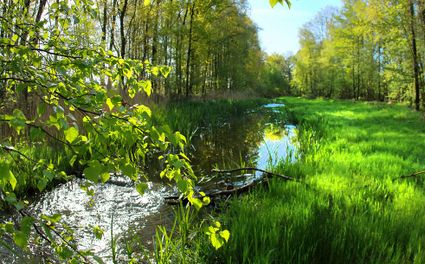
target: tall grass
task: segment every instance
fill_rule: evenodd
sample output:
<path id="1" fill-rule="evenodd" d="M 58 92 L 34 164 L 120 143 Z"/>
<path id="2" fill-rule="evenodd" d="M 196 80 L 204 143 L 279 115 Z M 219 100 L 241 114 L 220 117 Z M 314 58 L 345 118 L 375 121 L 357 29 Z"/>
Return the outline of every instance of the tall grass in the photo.
<path id="1" fill-rule="evenodd" d="M 179 131 L 189 138 L 199 129 L 220 125 L 232 116 L 240 116 L 244 115 L 246 110 L 255 108 L 269 101 L 262 99 L 258 99 L 256 100 L 245 100 L 241 101 L 233 100 L 213 100 L 204 102 L 202 101 L 180 101 L 171 103 L 164 106 L 159 106 L 153 107 L 154 118 L 157 124 L 163 124 L 168 125 L 170 129 Z"/>
<path id="2" fill-rule="evenodd" d="M 277 179 L 270 182 L 269 188 L 259 188 L 245 196 L 233 199 L 227 210 L 221 217 L 231 232 L 231 237 L 228 245 L 218 252 L 210 252 L 210 261 L 232 263 L 425 263 L 425 197 L 423 181 L 417 178 L 401 180 L 396 178 L 425 168 L 425 122 L 419 114 L 401 106 L 390 106 L 382 104 L 358 103 L 345 101 L 311 100 L 284 98 L 287 105 L 297 118 L 299 127 L 300 153 L 297 163 L 282 162 L 274 169 L 278 172 L 300 178 L 305 183 L 283 182 Z"/>

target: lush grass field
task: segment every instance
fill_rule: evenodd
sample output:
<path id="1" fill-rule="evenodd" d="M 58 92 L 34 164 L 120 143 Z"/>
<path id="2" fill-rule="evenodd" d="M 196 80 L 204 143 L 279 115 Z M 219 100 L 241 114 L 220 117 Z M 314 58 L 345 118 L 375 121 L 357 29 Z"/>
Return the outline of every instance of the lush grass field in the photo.
<path id="1" fill-rule="evenodd" d="M 425 263 L 425 175 L 404 179 L 396 179 L 401 176 L 425 169 L 425 121 L 423 115 L 402 106 L 357 102 L 325 100 L 310 100 L 295 98 L 283 98 L 289 110 L 293 112 L 298 124 L 301 149 L 299 160 L 294 164 L 280 164 L 275 171 L 301 179 L 305 183 L 285 182 L 277 179 L 271 182 L 268 188 L 258 189 L 248 194 L 232 200 L 221 219 L 232 234 L 227 246 L 214 253 L 207 254 L 208 262 L 249 263 Z"/>

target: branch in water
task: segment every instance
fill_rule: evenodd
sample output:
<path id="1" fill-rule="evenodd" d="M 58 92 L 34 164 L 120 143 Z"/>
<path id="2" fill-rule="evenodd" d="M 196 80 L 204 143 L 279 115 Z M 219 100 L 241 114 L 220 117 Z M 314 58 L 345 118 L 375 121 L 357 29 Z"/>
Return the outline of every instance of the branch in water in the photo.
<path id="1" fill-rule="evenodd" d="M 286 180 L 294 181 L 298 181 L 297 179 L 284 175 L 275 173 L 257 168 L 253 167 L 247 167 L 243 168 L 240 168 L 228 170 L 225 170 L 213 169 L 212 172 L 221 173 L 229 173 L 243 171 L 258 171 L 266 174 L 270 176 L 276 176 L 282 178 Z"/>

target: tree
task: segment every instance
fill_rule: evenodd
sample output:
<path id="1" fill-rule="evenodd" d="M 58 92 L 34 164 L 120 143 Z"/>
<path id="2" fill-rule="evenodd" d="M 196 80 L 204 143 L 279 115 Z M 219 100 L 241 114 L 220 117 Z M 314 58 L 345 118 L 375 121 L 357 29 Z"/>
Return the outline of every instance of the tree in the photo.
<path id="1" fill-rule="evenodd" d="M 301 42 L 301 49 L 296 57 L 295 76 L 294 82 L 304 94 L 315 96 L 334 96 L 342 98 L 348 98 L 372 100 L 388 100 L 407 101 L 415 105 L 416 110 L 425 99 L 420 95 L 425 92 L 423 78 L 423 55 L 419 47 L 423 47 L 425 40 L 419 37 L 418 25 L 422 18 L 420 14 L 421 2 L 416 1 L 396 0 L 381 1 L 375 0 L 345 0 L 343 9 L 332 14 L 330 19 L 317 19 L 306 25 L 300 32 Z M 320 37 L 323 30 L 320 21 L 331 21 L 325 27 L 327 34 L 324 38 Z"/>

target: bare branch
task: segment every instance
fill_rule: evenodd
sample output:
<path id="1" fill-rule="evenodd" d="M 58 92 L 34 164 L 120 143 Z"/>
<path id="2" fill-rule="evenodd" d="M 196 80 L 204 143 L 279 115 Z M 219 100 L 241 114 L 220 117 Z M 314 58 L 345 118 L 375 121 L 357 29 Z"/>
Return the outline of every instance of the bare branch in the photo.
<path id="1" fill-rule="evenodd" d="M 246 167 L 244 168 L 238 168 L 229 170 L 225 170 L 213 169 L 212 172 L 221 173 L 229 173 L 243 171 L 258 171 L 264 173 L 269 176 L 276 176 L 282 178 L 286 180 L 293 181 L 298 181 L 297 179 L 287 176 L 280 174 L 275 173 L 257 168 L 253 167 Z"/>

